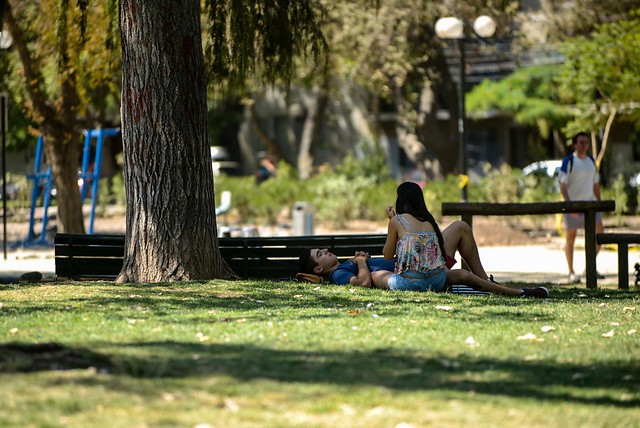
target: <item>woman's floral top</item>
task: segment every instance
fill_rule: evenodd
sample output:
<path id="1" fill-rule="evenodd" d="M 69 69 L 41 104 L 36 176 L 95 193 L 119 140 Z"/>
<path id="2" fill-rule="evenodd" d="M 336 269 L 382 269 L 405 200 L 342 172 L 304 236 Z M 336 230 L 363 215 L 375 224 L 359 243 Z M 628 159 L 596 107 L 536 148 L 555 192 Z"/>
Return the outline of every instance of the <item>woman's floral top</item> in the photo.
<path id="1" fill-rule="evenodd" d="M 435 232 L 416 232 L 408 221 L 398 214 L 398 220 L 402 226 L 406 233 L 397 241 L 396 248 L 396 260 L 394 273 L 399 274 L 408 271 L 416 271 L 426 273 L 434 269 L 445 267 L 445 259 L 440 247 L 437 236 Z M 409 225 L 410 231 L 404 225 Z"/>

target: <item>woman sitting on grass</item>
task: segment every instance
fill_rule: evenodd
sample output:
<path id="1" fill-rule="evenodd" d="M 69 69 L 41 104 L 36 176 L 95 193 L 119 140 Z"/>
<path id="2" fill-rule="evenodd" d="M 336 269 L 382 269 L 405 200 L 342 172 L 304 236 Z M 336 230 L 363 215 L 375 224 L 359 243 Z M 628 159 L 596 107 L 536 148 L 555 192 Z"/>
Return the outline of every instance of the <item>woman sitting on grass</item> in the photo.
<path id="1" fill-rule="evenodd" d="M 446 291 L 450 285 L 457 284 L 466 285 L 477 290 L 487 291 L 501 295 L 545 298 L 549 296 L 548 290 L 544 287 L 515 289 L 503 286 L 477 276 L 471 272 L 463 269 L 448 270 L 445 265 L 444 238 L 433 216 L 427 209 L 422 190 L 418 184 L 411 182 L 404 182 L 397 189 L 396 210 L 391 205 L 385 209 L 389 220 L 388 233 L 383 252 L 385 260 L 395 260 L 394 272 L 386 274 L 383 280 L 391 290 L 431 291 L 440 292 Z"/>

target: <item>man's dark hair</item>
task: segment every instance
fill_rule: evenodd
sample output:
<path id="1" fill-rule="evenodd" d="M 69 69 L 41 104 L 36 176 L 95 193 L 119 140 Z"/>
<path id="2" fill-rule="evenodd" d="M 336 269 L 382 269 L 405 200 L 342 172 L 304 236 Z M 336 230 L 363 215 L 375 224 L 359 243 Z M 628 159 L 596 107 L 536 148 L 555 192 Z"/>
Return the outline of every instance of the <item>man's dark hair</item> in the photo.
<path id="1" fill-rule="evenodd" d="M 572 137 L 572 143 L 573 145 L 577 144 L 579 138 L 583 136 L 590 140 L 590 135 L 586 132 L 582 131 L 580 132 L 579 132 Z"/>
<path id="2" fill-rule="evenodd" d="M 299 272 L 311 274 L 315 274 L 314 269 L 317 265 L 315 261 L 311 256 L 311 249 L 304 249 L 303 252 L 299 258 Z"/>

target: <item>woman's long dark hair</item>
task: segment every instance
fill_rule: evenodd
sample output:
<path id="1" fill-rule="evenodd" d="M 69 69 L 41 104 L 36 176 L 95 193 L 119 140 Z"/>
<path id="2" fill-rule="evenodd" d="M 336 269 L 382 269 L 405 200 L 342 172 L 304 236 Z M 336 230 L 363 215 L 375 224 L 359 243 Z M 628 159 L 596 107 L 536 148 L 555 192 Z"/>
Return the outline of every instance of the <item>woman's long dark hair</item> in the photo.
<path id="1" fill-rule="evenodd" d="M 444 256 L 446 253 L 443 236 L 433 216 L 428 210 L 421 187 L 417 184 L 413 182 L 404 182 L 398 186 L 397 191 L 396 210 L 396 214 L 408 213 L 420 221 L 427 221 L 431 224 L 435 231 L 437 236 L 441 252 Z"/>

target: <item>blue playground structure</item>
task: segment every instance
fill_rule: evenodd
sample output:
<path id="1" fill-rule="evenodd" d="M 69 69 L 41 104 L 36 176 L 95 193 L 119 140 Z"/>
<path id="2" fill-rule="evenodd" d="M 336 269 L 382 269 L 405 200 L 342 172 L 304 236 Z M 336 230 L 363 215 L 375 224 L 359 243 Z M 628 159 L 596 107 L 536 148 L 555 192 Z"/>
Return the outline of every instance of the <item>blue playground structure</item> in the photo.
<path id="1" fill-rule="evenodd" d="M 33 183 L 28 236 L 20 245 L 24 246 L 33 245 L 52 245 L 46 238 L 47 225 L 49 220 L 48 211 L 51 200 L 51 192 L 53 188 L 53 180 L 50 167 L 42 171 L 44 139 L 41 135 L 37 141 L 36 154 L 34 165 L 34 173 L 26 176 Z M 84 141 L 82 164 L 79 176 L 81 200 L 83 204 L 87 196 L 87 190 L 91 185 L 91 208 L 88 229 L 88 234 L 93 234 L 93 226 L 95 215 L 95 210 L 98 194 L 102 157 L 102 149 L 106 137 L 115 136 L 120 133 L 120 128 L 103 128 L 83 131 Z M 35 231 L 35 211 L 41 191 L 44 192 L 43 203 L 42 231 L 37 237 Z M 92 163 L 91 155 L 92 140 L 96 139 L 95 152 Z"/>

